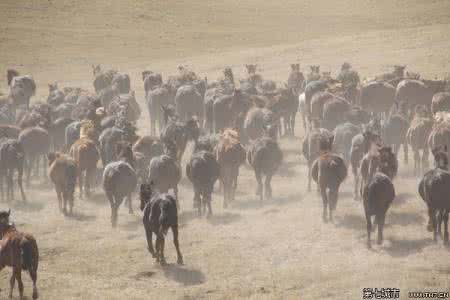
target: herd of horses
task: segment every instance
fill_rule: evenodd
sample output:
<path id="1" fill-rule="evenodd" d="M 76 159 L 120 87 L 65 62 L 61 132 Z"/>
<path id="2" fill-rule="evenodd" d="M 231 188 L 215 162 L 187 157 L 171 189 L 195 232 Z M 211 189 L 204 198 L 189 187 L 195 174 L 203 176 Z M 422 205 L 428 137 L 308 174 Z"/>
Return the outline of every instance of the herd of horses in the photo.
<path id="1" fill-rule="evenodd" d="M 382 244 L 385 216 L 395 197 L 394 179 L 398 171 L 398 151 L 403 146 L 404 162 L 408 163 L 408 147 L 414 153 L 414 173 L 422 178 L 419 185 L 419 194 L 427 205 L 429 217 L 428 227 L 436 241 L 444 222 L 444 242 L 448 244 L 448 221 L 450 205 L 445 193 L 450 192 L 450 174 L 448 170 L 448 150 L 450 146 L 450 83 L 445 80 L 428 80 L 405 70 L 405 66 L 395 66 L 392 72 L 362 80 L 350 64 L 344 62 L 336 79 L 316 65 L 304 76 L 298 63 L 294 63 L 285 85 L 263 78 L 255 64 L 245 65 L 248 76 L 236 82 L 232 68 L 226 67 L 221 78 L 211 82 L 183 66 L 178 67 L 178 74 L 164 80 L 161 74 L 148 70 L 141 73 L 150 122 L 150 135 L 138 136 L 136 125 L 142 111 L 131 87 L 129 75 L 115 70 L 104 70 L 98 65 L 93 66 L 93 92 L 76 87 L 59 88 L 56 83 L 49 84 L 48 101 L 29 103 L 37 89 L 32 76 L 19 74 L 16 70 L 7 70 L 9 92 L 0 96 L 0 184 L 2 200 L 14 201 L 14 185 L 17 180 L 23 202 L 28 200 L 21 180 L 25 171 L 27 188 L 32 177 L 44 173 L 54 185 L 60 211 L 66 215 L 73 214 L 75 191 L 78 183 L 80 198 L 91 196 L 92 188 L 100 183 L 111 206 L 111 225 L 117 226 L 119 206 L 126 200 L 129 212 L 133 214 L 132 193 L 138 190 L 149 252 L 160 264 L 165 264 L 164 237 L 171 228 L 179 264 L 184 263 L 178 240 L 178 185 L 182 177 L 182 160 L 187 144 L 192 141 L 195 149 L 185 165 L 185 173 L 194 188 L 193 206 L 200 216 L 213 214 L 211 200 L 215 184 L 219 180 L 224 209 L 234 202 L 240 167 L 247 162 L 254 171 L 257 184 L 256 193 L 262 202 L 272 198 L 271 180 L 283 162 L 283 152 L 278 141 L 279 136 L 295 137 L 296 115 L 300 112 L 305 133 L 300 151 L 308 163 L 308 191 L 314 180 L 323 201 L 323 222 L 331 222 L 338 203 L 339 188 L 351 167 L 354 179 L 354 199 L 362 198 L 367 224 L 367 245 L 371 248 L 372 218 L 378 227 L 378 244 Z M 33 281 L 33 300 L 38 298 L 36 283 L 39 255 L 36 241 L 32 235 L 19 232 L 9 218 L 11 211 L 0 211 L 0 269 L 8 265 L 13 268 L 10 284 L 10 297 L 17 279 L 21 300 L 23 296 L 22 270 L 28 270 Z M 435 160 L 435 167 L 430 169 L 428 164 L 429 148 Z M 6 199 L 3 188 L 5 178 L 7 188 Z M 153 247 L 153 233 L 157 239 Z"/>

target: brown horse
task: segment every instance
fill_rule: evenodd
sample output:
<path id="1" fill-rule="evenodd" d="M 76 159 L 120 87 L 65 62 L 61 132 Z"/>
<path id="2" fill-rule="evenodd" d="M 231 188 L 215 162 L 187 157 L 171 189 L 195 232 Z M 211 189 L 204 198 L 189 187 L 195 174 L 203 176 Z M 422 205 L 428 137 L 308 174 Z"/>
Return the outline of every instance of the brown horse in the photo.
<path id="1" fill-rule="evenodd" d="M 69 214 L 72 214 L 74 203 L 74 192 L 76 184 L 77 176 L 77 167 L 75 161 L 71 157 L 57 152 L 55 153 L 52 152 L 47 155 L 49 166 L 48 176 L 54 184 L 56 193 L 57 194 L 59 210 L 65 214 L 66 214 L 67 210 L 67 205 L 69 205 Z"/>
<path id="2" fill-rule="evenodd" d="M 237 186 L 237 182 L 239 174 L 239 169 L 241 165 L 245 163 L 246 155 L 246 151 L 240 142 L 239 132 L 230 128 L 225 129 L 216 148 L 216 158 L 220 166 L 220 180 L 224 187 L 224 198 L 223 207 L 226 208 L 229 201 L 234 201 L 235 193 Z"/>
<path id="3" fill-rule="evenodd" d="M 19 288 L 20 300 L 24 299 L 23 294 L 23 290 L 24 288 L 21 276 L 22 269 L 28 271 L 33 282 L 33 291 L 32 298 L 37 300 L 38 296 L 37 286 L 36 286 L 39 257 L 38 247 L 35 238 L 31 235 L 17 231 L 14 225 L 9 223 L 10 209 L 8 212 L 4 211 L 0 211 L 0 235 L 2 239 L 0 241 L 0 271 L 6 266 L 12 267 L 13 273 L 10 279 L 10 290 L 9 297 L 12 298 L 12 295 L 16 279 L 17 279 Z"/>
<path id="4" fill-rule="evenodd" d="M 100 157 L 99 152 L 96 146 L 95 142 L 90 139 L 86 138 L 81 138 L 75 142 L 70 149 L 70 154 L 74 160 L 77 166 L 79 187 L 80 191 L 80 198 L 84 197 L 83 196 L 83 176 L 84 178 L 85 196 L 88 197 L 90 196 L 90 189 L 92 180 L 95 173 L 98 161 Z M 84 177 L 83 175 L 84 171 L 86 173 Z"/>

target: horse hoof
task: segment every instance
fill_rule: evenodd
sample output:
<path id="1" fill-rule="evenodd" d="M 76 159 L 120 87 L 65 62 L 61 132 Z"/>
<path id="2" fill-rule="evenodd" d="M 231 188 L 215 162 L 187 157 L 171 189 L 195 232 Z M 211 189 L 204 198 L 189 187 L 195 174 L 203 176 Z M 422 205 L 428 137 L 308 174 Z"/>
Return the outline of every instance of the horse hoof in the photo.
<path id="1" fill-rule="evenodd" d="M 179 265 L 183 265 L 184 263 L 183 264 L 183 259 L 182 258 L 178 258 L 177 263 Z"/>
<path id="2" fill-rule="evenodd" d="M 427 226 L 427 231 L 429 232 L 433 232 L 433 228 L 431 224 L 430 224 L 428 225 Z"/>

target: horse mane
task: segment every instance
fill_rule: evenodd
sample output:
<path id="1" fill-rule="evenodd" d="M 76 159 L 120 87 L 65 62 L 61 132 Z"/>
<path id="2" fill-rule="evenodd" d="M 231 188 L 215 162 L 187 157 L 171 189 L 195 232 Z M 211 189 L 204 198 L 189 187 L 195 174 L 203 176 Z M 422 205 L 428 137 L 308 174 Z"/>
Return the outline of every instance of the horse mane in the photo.
<path id="1" fill-rule="evenodd" d="M 222 134 L 222 150 L 225 152 L 231 149 L 236 145 L 240 143 L 240 137 L 238 131 L 235 130 L 230 128 L 226 128 Z"/>
<path id="2" fill-rule="evenodd" d="M 7 82 L 9 87 L 11 83 L 13 78 L 17 76 L 19 76 L 19 72 L 14 69 L 8 69 L 7 72 Z"/>
<path id="3" fill-rule="evenodd" d="M 435 124 L 448 123 L 450 122 L 450 112 L 437 112 L 434 116 L 434 120 Z"/>
<path id="4" fill-rule="evenodd" d="M 82 122 L 81 120 L 80 133 L 80 139 L 85 138 L 92 139 L 94 138 L 95 128 L 93 121 L 89 120 L 83 120 Z"/>

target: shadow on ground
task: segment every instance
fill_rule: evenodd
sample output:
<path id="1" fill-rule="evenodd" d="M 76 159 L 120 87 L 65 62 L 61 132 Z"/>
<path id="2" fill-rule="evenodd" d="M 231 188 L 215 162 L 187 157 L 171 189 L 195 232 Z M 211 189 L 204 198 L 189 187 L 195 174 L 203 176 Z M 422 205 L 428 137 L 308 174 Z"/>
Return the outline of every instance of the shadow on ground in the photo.
<path id="1" fill-rule="evenodd" d="M 128 231 L 136 231 L 140 226 L 144 226 L 142 224 L 142 219 L 140 216 L 134 215 L 136 216 L 130 216 L 133 217 L 132 220 L 127 220 L 127 222 L 120 225 L 120 215 L 118 220 L 120 228 L 121 228 Z"/>
<path id="2" fill-rule="evenodd" d="M 419 252 L 427 246 L 433 243 L 430 238 L 425 238 L 417 240 L 393 239 L 389 239 L 391 245 L 383 249 L 391 256 L 394 257 L 405 257 Z"/>
<path id="3" fill-rule="evenodd" d="M 186 286 L 197 285 L 204 283 L 206 279 L 204 275 L 201 271 L 195 269 L 191 269 L 186 267 L 175 264 L 170 264 L 164 267 L 163 266 L 163 271 L 166 278 L 173 280 Z"/>
<path id="4" fill-rule="evenodd" d="M 223 214 L 217 215 L 213 215 L 207 219 L 208 223 L 212 224 L 213 225 L 225 225 L 233 223 L 237 221 L 241 218 L 240 214 L 228 212 L 224 212 Z"/>
<path id="5" fill-rule="evenodd" d="M 405 192 L 404 193 L 400 193 L 397 195 L 396 196 L 392 204 L 394 206 L 400 206 L 404 204 L 409 201 L 414 201 L 416 197 L 416 195 L 411 193 Z"/>
<path id="6" fill-rule="evenodd" d="M 78 198 L 74 201 L 80 200 L 78 201 L 86 201 L 99 205 L 109 205 L 109 203 L 104 193 L 99 191 L 100 192 L 94 193 L 93 193 L 87 198 L 79 199 L 79 193 L 76 193 L 76 197 Z"/>
<path id="7" fill-rule="evenodd" d="M 335 220 L 336 227 L 340 227 L 350 229 L 361 230 L 366 228 L 366 222 L 365 218 L 361 215 L 354 215 L 346 214 L 340 218 Z"/>
<path id="8" fill-rule="evenodd" d="M 85 222 L 93 221 L 97 219 L 97 216 L 95 215 L 87 215 L 83 213 L 75 211 L 71 214 L 73 215 L 68 215 L 66 216 L 69 220 L 70 219 L 78 221 Z"/>
<path id="9" fill-rule="evenodd" d="M 393 225 L 407 226 L 410 225 L 420 225 L 424 224 L 425 220 L 424 216 L 420 214 L 417 212 L 406 212 L 388 211 L 386 221 L 386 227 Z"/>
<path id="10" fill-rule="evenodd" d="M 36 212 L 40 211 L 44 208 L 44 204 L 40 202 L 34 201 L 29 201 L 25 202 L 17 200 L 8 204 L 11 205 L 12 209 L 25 212 Z"/>

